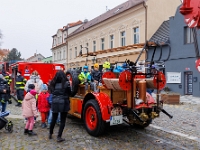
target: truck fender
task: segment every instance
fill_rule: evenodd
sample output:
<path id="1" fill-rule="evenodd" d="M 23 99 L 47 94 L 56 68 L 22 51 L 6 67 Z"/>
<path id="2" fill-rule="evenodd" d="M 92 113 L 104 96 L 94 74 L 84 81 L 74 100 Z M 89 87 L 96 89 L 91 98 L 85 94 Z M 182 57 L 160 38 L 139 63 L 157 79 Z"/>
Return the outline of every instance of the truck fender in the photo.
<path id="1" fill-rule="evenodd" d="M 101 110 L 102 115 L 102 119 L 105 121 L 110 120 L 111 110 L 113 108 L 113 104 L 110 98 L 107 94 L 103 93 L 99 92 L 101 93 L 89 93 L 85 96 L 83 104 L 83 108 L 84 108 L 85 103 L 89 100 L 92 99 L 96 99 L 98 103 Z M 83 110 L 85 109 L 81 109 Z"/>

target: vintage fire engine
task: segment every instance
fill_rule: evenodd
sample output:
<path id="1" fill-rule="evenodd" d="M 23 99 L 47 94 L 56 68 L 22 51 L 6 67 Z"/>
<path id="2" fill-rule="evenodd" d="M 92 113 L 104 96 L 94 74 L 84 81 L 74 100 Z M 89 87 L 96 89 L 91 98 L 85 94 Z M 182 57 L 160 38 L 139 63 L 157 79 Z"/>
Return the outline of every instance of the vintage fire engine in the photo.
<path id="1" fill-rule="evenodd" d="M 119 63 L 126 63 L 127 68 L 123 72 L 119 73 L 107 72 L 102 75 L 103 86 L 99 86 L 100 92 L 93 92 L 89 87 L 86 91 L 84 85 L 80 85 L 78 79 L 78 73 L 76 70 L 72 71 L 67 71 L 67 75 L 71 76 L 72 90 L 72 97 L 70 97 L 70 105 L 71 109 L 68 113 L 79 118 L 83 119 L 86 129 L 89 134 L 93 136 L 97 136 L 103 133 L 106 126 L 106 124 L 115 125 L 121 124 L 125 122 L 132 126 L 132 125 L 136 125 L 143 128 L 147 127 L 151 123 L 153 118 L 159 117 L 159 114 L 161 111 L 167 115 L 171 118 L 173 117 L 163 109 L 163 103 L 160 99 L 159 94 L 161 89 L 165 88 L 166 81 L 165 77 L 163 73 L 155 69 L 149 73 L 143 73 L 137 72 L 138 68 L 136 65 L 141 56 L 143 52 L 151 46 L 156 47 L 155 43 L 150 45 L 147 43 L 144 47 L 139 56 L 135 63 L 128 60 Z M 157 89 L 157 97 L 155 101 L 151 95 L 146 92 L 147 88 L 150 89 Z M 153 70 L 153 61 L 151 61 L 146 69 Z"/>
<path id="2" fill-rule="evenodd" d="M 23 76 L 28 80 L 29 80 L 31 73 L 36 70 L 39 74 L 43 82 L 44 83 L 48 83 L 48 81 L 52 79 L 57 71 L 60 70 L 64 70 L 64 65 L 62 64 L 49 63 L 35 62 L 16 62 L 18 63 L 11 64 L 10 67 L 11 76 L 12 78 L 11 89 L 12 93 L 14 90 L 15 82 L 17 71 L 21 71 L 22 75 Z"/>

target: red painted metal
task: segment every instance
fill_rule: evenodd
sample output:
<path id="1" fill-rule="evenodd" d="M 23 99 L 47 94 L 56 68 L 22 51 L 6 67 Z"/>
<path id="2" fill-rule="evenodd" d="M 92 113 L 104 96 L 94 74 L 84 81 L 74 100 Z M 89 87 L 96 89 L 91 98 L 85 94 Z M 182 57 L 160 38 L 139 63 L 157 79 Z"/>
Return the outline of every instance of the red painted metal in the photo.
<path id="1" fill-rule="evenodd" d="M 92 93 L 95 97 L 95 98 L 97 101 L 100 107 L 102 116 L 102 119 L 105 121 L 110 119 L 110 114 L 111 116 L 110 111 L 111 113 L 111 108 L 113 108 L 113 104 L 110 98 L 107 94 L 103 93 L 99 92 L 101 93 Z"/>
<path id="2" fill-rule="evenodd" d="M 97 114 L 96 110 L 91 106 L 89 106 L 86 111 L 86 116 L 85 120 L 86 118 L 86 123 L 88 127 L 90 130 L 94 130 L 97 126 L 98 121 Z"/>
<path id="3" fill-rule="evenodd" d="M 135 74 L 135 79 L 142 79 L 146 78 L 144 74 L 142 72 L 138 72 L 136 76 Z"/>
<path id="4" fill-rule="evenodd" d="M 180 8 L 180 12 L 183 16 L 184 14 L 185 21 L 188 26 L 188 27 L 192 28 L 195 27 L 200 28 L 200 0 L 183 0 L 183 4 Z"/>
<path id="5" fill-rule="evenodd" d="M 18 62 L 11 65 L 10 64 L 10 68 L 12 76 L 11 90 L 12 92 L 14 89 L 14 88 L 17 71 L 21 71 L 22 75 L 23 76 L 28 80 L 29 80 L 31 73 L 36 70 L 39 74 L 41 79 L 42 79 L 43 83 L 45 83 L 47 84 L 54 76 L 59 69 L 59 68 L 63 70 L 64 70 L 64 65 L 62 64 L 47 63 L 37 62 Z"/>
<path id="6" fill-rule="evenodd" d="M 102 84 L 105 88 L 106 86 L 104 83 L 103 79 L 106 78 L 110 78 L 108 79 L 112 78 L 116 78 L 116 75 L 112 72 L 108 71 L 110 72 L 105 72 L 102 76 Z"/>
<path id="7" fill-rule="evenodd" d="M 200 59 L 199 59 L 197 60 L 196 61 L 196 68 L 200 73 Z"/>
<path id="8" fill-rule="evenodd" d="M 166 84 L 166 80 L 165 76 L 162 72 L 158 72 L 157 76 L 156 74 L 155 76 L 154 74 L 153 83 L 156 88 L 158 83 L 158 89 L 160 90 L 164 88 Z"/>
<path id="9" fill-rule="evenodd" d="M 127 70 L 126 70 L 122 72 L 121 71 L 119 78 L 119 83 L 120 87 L 124 90 L 130 90 L 131 88 L 131 72 Z"/>

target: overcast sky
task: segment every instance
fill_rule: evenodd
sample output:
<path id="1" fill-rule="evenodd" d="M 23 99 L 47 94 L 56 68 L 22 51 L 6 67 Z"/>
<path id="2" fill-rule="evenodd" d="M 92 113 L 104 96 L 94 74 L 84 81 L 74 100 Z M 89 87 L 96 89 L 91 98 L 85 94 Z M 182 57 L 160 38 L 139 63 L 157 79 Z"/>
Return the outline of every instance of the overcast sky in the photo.
<path id="1" fill-rule="evenodd" d="M 17 48 L 17 50 L 21 52 L 23 58 L 27 58 L 33 55 L 36 51 L 46 57 L 51 56 L 52 35 L 56 34 L 58 28 L 61 28 L 68 23 L 86 19 L 90 20 L 100 15 L 106 11 L 106 6 L 111 9 L 120 4 L 128 0 L 0 0 L 0 29 L 3 35 L 2 41 L 0 48 L 7 49 Z"/>

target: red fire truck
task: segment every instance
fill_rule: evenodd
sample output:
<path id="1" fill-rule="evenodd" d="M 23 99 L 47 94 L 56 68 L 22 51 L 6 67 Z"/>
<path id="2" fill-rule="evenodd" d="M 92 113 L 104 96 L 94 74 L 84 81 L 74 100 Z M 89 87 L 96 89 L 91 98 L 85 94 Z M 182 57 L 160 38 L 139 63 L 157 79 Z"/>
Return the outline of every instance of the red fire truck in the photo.
<path id="1" fill-rule="evenodd" d="M 111 126 L 121 124 L 125 122 L 132 126 L 134 125 L 144 128 L 150 124 L 154 118 L 159 117 L 159 113 L 163 112 L 171 118 L 173 117 L 163 109 L 163 103 L 159 96 L 160 94 L 160 90 L 164 88 L 166 83 L 165 75 L 158 69 L 153 68 L 154 61 L 146 62 L 149 65 L 143 64 L 140 65 L 152 71 L 148 73 L 142 73 L 137 71 L 142 68 L 137 66 L 136 65 L 140 57 L 144 51 L 148 49 L 149 46 L 157 47 L 156 43 L 146 43 L 137 60 L 134 62 L 127 60 L 123 62 L 115 62 L 118 63 L 126 63 L 126 67 L 124 71 L 120 73 L 115 73 L 110 71 L 103 74 L 102 76 L 103 86 L 99 86 L 100 92 L 98 93 L 93 91 L 89 88 L 85 90 L 85 85 L 79 83 L 78 76 L 79 72 L 75 70 L 73 71 L 67 71 L 66 75 L 71 76 L 72 90 L 72 94 L 70 98 L 70 109 L 69 114 L 70 114 L 83 120 L 87 131 L 90 135 L 95 136 L 102 134 L 107 124 Z M 157 92 L 157 96 L 156 101 L 150 94 L 146 93 L 147 89 L 155 89 Z M 152 58 L 153 61 L 154 54 Z"/>
<path id="2" fill-rule="evenodd" d="M 21 71 L 23 77 L 24 76 L 27 80 L 29 79 L 32 72 L 36 70 L 39 74 L 43 82 L 44 83 L 48 83 L 48 81 L 52 79 L 57 71 L 60 70 L 64 70 L 64 65 L 62 64 L 49 63 L 35 62 L 18 62 L 11 65 L 10 66 L 11 77 L 12 77 L 11 89 L 12 93 L 14 91 L 14 87 L 17 71 Z"/>

